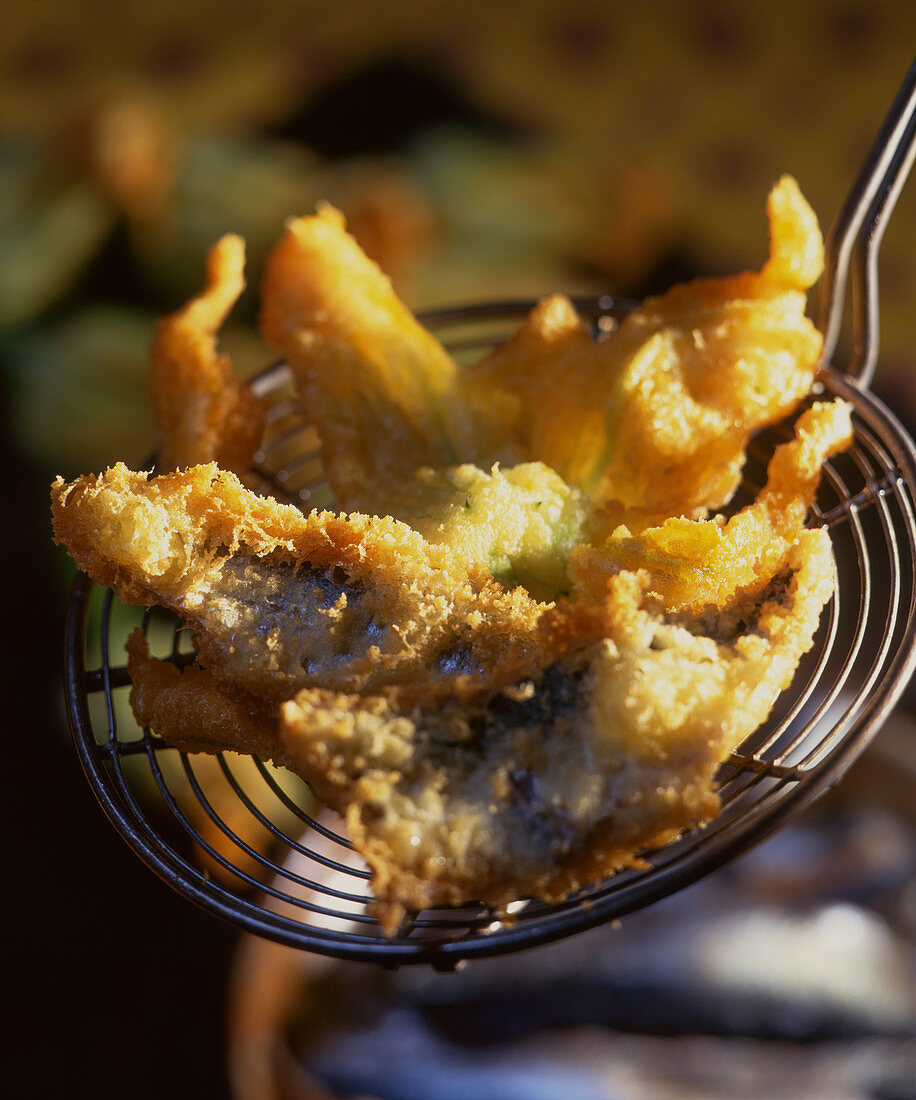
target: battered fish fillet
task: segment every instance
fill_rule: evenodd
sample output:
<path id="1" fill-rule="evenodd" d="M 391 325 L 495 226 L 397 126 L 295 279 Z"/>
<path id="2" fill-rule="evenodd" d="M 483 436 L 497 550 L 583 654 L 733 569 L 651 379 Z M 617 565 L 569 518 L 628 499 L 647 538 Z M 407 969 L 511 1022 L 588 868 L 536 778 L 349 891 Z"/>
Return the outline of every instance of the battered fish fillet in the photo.
<path id="1" fill-rule="evenodd" d="M 208 258 L 206 287 L 200 295 L 159 323 L 152 343 L 149 392 L 157 433 L 157 459 L 160 470 L 172 470 L 214 461 L 224 468 L 241 474 L 249 469 L 263 434 L 264 416 L 261 403 L 244 381 L 235 375 L 230 359 L 217 353 L 216 334 L 244 288 L 244 243 L 238 236 L 226 235 L 213 247 Z"/>
<path id="2" fill-rule="evenodd" d="M 425 699 L 395 689 L 367 696 L 308 689 L 282 707 L 281 739 L 290 766 L 346 817 L 350 836 L 372 868 L 380 920 L 393 929 L 406 908 L 422 908 L 475 898 L 500 908 L 522 893 L 554 901 L 628 863 L 641 848 L 661 844 L 718 812 L 715 779 L 718 766 L 766 719 L 778 694 L 788 686 L 835 586 L 830 538 L 825 531 L 802 529 L 824 460 L 849 442 L 849 406 L 840 401 L 814 406 L 799 419 L 794 440 L 779 447 L 770 463 L 767 483 L 755 501 L 728 521 L 679 521 L 679 543 L 665 528 L 649 532 L 635 550 L 621 535 L 599 549 L 581 548 L 590 558 L 575 604 L 563 601 L 544 610 L 539 626 L 560 624 L 581 641 L 528 677 L 496 690 Z M 645 550 L 654 538 L 670 547 L 666 559 Z"/>
<path id="3" fill-rule="evenodd" d="M 430 684 L 458 673 L 489 675 L 516 662 L 542 659 L 534 626 L 543 607 L 521 588 L 506 591 L 483 568 L 469 568 L 443 547 L 431 546 L 406 525 L 387 518 L 302 512 L 250 492 L 234 476 L 212 463 L 152 479 L 120 464 L 98 477 L 83 477 L 68 485 L 59 479 L 52 488 L 52 515 L 56 539 L 65 545 L 78 566 L 129 604 L 160 605 L 176 611 L 196 634 L 199 663 L 222 684 L 268 699 L 287 699 L 302 687 L 319 686 L 344 691 L 376 690 L 394 684 Z"/>
<path id="4" fill-rule="evenodd" d="M 791 551 L 785 570 L 755 602 L 733 607 L 728 628 L 710 636 L 702 624 L 645 607 L 641 576 L 624 572 L 611 581 L 605 613 L 604 638 L 483 699 L 455 697 L 422 703 L 396 689 L 370 696 L 306 690 L 282 706 L 281 740 L 290 767 L 312 784 L 318 796 L 345 815 L 350 838 L 371 867 L 376 916 L 393 933 L 405 911 L 478 900 L 499 909 L 520 896 L 556 900 L 633 862 L 640 849 L 669 842 L 685 829 L 712 818 L 719 809 L 714 780 L 720 763 L 766 718 L 778 693 L 790 683 L 800 657 L 809 647 L 823 607 L 834 589 L 830 540 L 824 531 L 805 531 Z"/>

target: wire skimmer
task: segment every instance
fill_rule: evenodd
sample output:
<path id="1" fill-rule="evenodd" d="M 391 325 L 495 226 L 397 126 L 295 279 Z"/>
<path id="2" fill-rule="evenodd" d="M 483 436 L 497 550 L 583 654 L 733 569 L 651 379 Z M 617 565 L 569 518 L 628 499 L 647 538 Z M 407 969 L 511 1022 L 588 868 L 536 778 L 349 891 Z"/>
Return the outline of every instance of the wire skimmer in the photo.
<path id="1" fill-rule="evenodd" d="M 837 346 L 848 269 L 853 273 L 853 354 L 846 371 L 824 365 L 814 396 L 841 396 L 852 404 L 855 439 L 850 450 L 827 463 L 811 521 L 830 530 L 839 574 L 837 594 L 825 614 L 815 644 L 769 719 L 721 769 L 722 812 L 711 824 L 645 856 L 644 866 L 623 871 L 555 905 L 520 899 L 503 918 L 476 906 L 411 914 L 393 938 L 386 938 L 368 912 L 368 876 L 338 826 L 300 782 L 270 766 L 231 754 L 209 757 L 184 755 L 135 725 L 129 708 L 124 642 L 135 625 L 143 625 L 155 653 L 186 661 L 191 650 L 183 629 L 161 613 L 125 608 L 81 574 L 73 585 L 66 629 L 66 698 L 72 734 L 88 780 L 116 829 L 153 870 L 189 899 L 252 933 L 318 953 L 391 965 L 423 962 L 447 970 L 463 959 L 514 951 L 556 939 L 632 912 L 713 871 L 768 835 L 834 783 L 868 744 L 899 697 L 916 661 L 916 447 L 891 412 L 866 389 L 877 357 L 877 250 L 884 225 L 912 163 L 916 141 L 916 65 L 911 71 L 828 243 L 829 272 L 822 286 L 821 322 L 830 356 Z M 319 440 L 297 409 L 288 368 L 277 364 L 254 382 L 269 408 L 267 439 L 248 484 L 287 500 L 323 507 L 333 503 L 321 471 Z M 478 357 L 515 328 L 535 303 L 523 301 L 446 309 L 421 318 L 455 354 Z M 762 487 L 768 456 L 789 430 L 776 428 L 757 436 L 750 452 L 737 508 Z M 598 333 L 614 323 L 632 305 L 603 297 L 574 302 Z"/>

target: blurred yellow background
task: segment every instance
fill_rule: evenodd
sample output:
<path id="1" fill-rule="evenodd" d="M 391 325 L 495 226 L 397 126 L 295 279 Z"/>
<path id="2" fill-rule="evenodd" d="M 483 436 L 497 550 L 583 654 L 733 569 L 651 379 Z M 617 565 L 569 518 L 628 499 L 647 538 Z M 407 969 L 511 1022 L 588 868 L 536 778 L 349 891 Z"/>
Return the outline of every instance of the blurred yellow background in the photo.
<path id="1" fill-rule="evenodd" d="M 140 441 L 150 437 L 144 390 L 146 345 L 155 315 L 175 307 L 199 285 L 207 246 L 224 231 L 240 231 L 249 242 L 250 282 L 284 219 L 327 199 L 344 209 L 353 229 L 414 307 L 559 290 L 639 294 L 659 290 L 677 277 L 759 266 L 766 250 L 763 198 L 781 173 L 795 174 L 826 229 L 836 214 L 912 58 L 916 13 L 908 0 L 814 0 L 738 6 L 721 0 L 624 6 L 599 2 L 315 4 L 65 3 L 7 5 L 0 50 L 0 350 L 11 379 L 16 435 L 36 459 L 68 475 L 121 459 L 140 461 Z M 912 310 L 916 289 L 916 189 L 900 201 L 882 247 L 882 362 L 876 386 L 914 418 Z M 252 295 L 225 340 L 246 371 L 263 364 L 266 353 L 252 336 Z"/>

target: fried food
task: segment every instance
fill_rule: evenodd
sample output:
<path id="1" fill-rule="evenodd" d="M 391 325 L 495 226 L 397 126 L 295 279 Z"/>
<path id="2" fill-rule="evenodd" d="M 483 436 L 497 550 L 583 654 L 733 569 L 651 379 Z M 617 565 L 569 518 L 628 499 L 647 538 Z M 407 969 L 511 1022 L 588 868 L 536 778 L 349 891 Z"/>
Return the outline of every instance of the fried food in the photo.
<path id="1" fill-rule="evenodd" d="M 684 521 L 675 569 L 663 569 L 649 553 L 642 569 L 628 568 L 633 550 L 623 534 L 609 540 L 581 572 L 575 600 L 544 603 L 495 583 L 489 574 L 392 519 L 310 513 L 258 497 L 213 464 L 151 480 L 121 467 L 53 489 L 55 531 L 82 567 L 128 602 L 159 603 L 180 613 L 198 635 L 198 663 L 183 670 L 149 656 L 142 631 L 128 642 L 133 705 L 139 720 L 179 747 L 194 751 L 246 750 L 289 767 L 346 818 L 352 841 L 371 866 L 379 919 L 390 932 L 406 909 L 476 899 L 499 906 L 522 894 L 554 899 L 619 867 L 644 845 L 660 843 L 715 814 L 715 768 L 765 718 L 812 639 L 823 606 L 834 590 L 828 534 L 802 528 L 821 462 L 848 437 L 848 409 L 840 403 L 814 407 L 799 420 L 797 439 L 777 450 L 760 497 L 726 523 Z M 702 585 L 710 531 L 728 545 L 733 577 L 716 588 Z M 673 543 L 664 526 L 641 537 Z"/>
<path id="2" fill-rule="evenodd" d="M 208 258 L 206 287 L 200 295 L 159 323 L 152 345 L 149 390 L 157 431 L 157 459 L 160 470 L 173 470 L 216 460 L 226 470 L 242 473 L 249 469 L 263 434 L 264 418 L 262 405 L 246 383 L 235 375 L 230 359 L 217 353 L 216 334 L 244 289 L 244 243 L 238 236 L 226 235 L 213 247 Z"/>
<path id="3" fill-rule="evenodd" d="M 253 755 L 282 765 L 286 762 L 276 735 L 277 706 L 269 701 L 222 684 L 213 672 L 193 663 L 182 670 L 170 661 L 158 659 L 150 655 L 146 636 L 139 627 L 130 635 L 126 644 L 131 688 L 130 704 L 138 723 L 152 728 L 169 743 L 189 752 L 217 752 L 228 749 Z"/>
<path id="4" fill-rule="evenodd" d="M 341 213 L 326 205 L 315 216 L 290 220 L 284 235 L 267 260 L 262 289 L 261 327 L 267 341 L 288 360 L 295 373 L 303 408 L 321 434 L 323 467 L 341 509 L 370 513 L 387 510 L 379 506 L 379 494 L 389 485 L 399 485 L 421 466 L 441 467 L 477 460 L 476 430 L 465 409 L 453 401 L 458 369 L 452 358 L 400 301 L 387 278 L 346 231 Z"/>
<path id="5" fill-rule="evenodd" d="M 373 696 L 342 695 L 319 689 L 304 691 L 282 706 L 281 738 L 291 767 L 313 785 L 318 795 L 345 815 L 351 841 L 371 866 L 378 918 L 391 933 L 405 911 L 478 900 L 499 909 L 522 895 L 556 901 L 630 863 L 642 848 L 662 844 L 716 814 L 715 774 L 720 763 L 765 719 L 777 694 L 789 684 L 800 656 L 809 646 L 822 608 L 834 588 L 830 540 L 824 531 L 808 531 L 795 544 L 784 575 L 775 578 L 756 603 L 742 605 L 743 629 L 709 637 L 700 623 L 645 609 L 640 576 L 624 572 L 611 581 L 605 611 L 605 638 L 478 702 L 455 697 L 418 704 L 396 690 Z"/>
<path id="6" fill-rule="evenodd" d="M 606 585 L 609 577 L 623 570 L 642 570 L 649 576 L 649 590 L 670 611 L 699 615 L 709 611 L 719 613 L 731 603 L 758 592 L 779 570 L 795 544 L 816 491 L 825 459 L 845 449 L 852 440 L 851 406 L 840 400 L 815 404 L 797 419 L 795 439 L 777 448 L 769 464 L 767 483 L 754 502 L 728 519 L 720 515 L 701 522 L 675 517 L 635 534 L 622 525 L 600 546 L 582 544 L 573 550 L 569 567 L 573 588 L 580 598 L 596 597 Z"/>
<path id="7" fill-rule="evenodd" d="M 482 563 L 503 584 L 520 583 L 541 599 L 569 594 L 568 561 L 593 503 L 607 514 L 592 527 L 625 525 L 634 532 L 673 517 L 697 518 L 729 501 L 738 482 L 750 433 L 785 416 L 811 387 L 821 337 L 804 315 L 805 291 L 821 271 L 824 250 L 816 219 L 792 179 L 785 176 L 769 194 L 770 257 L 760 273 L 691 282 L 641 306 L 605 339 L 594 340 L 567 299 L 556 294 L 538 304 L 516 334 L 478 364 L 462 372 L 394 295 L 387 280 L 347 234 L 341 216 L 331 209 L 290 223 L 268 266 L 261 319 L 266 334 L 294 365 L 307 417 L 319 430 L 328 477 L 343 507 L 392 515 L 469 560 Z"/>
<path id="8" fill-rule="evenodd" d="M 601 340 L 594 340 L 568 299 L 558 294 L 542 300 L 511 338 L 464 372 L 396 297 L 388 281 L 346 232 L 342 217 L 332 208 L 292 221 L 268 262 L 262 297 L 262 330 L 295 369 L 304 412 L 320 433 L 327 476 L 342 508 L 402 516 L 399 487 L 408 485 L 419 467 L 447 472 L 463 462 L 483 468 L 539 461 L 599 505 L 615 504 L 657 517 L 682 515 L 694 518 L 727 504 L 738 485 L 750 434 L 788 415 L 810 389 L 821 348 L 821 336 L 805 315 L 806 293 L 823 268 L 823 242 L 815 216 L 791 177 L 782 177 L 767 199 L 771 254 L 760 272 L 688 282 L 644 303 Z"/>
<path id="9" fill-rule="evenodd" d="M 461 561 L 484 568 L 507 589 L 522 586 L 539 600 L 551 600 L 569 593 L 568 561 L 574 547 L 581 541 L 583 528 L 591 512 L 587 499 L 542 463 L 530 462 L 502 469 L 497 463 L 488 473 L 471 464 L 441 469 L 423 468 L 397 492 L 389 492 L 390 513 L 408 524 L 434 545 L 447 547 Z"/>
<path id="10" fill-rule="evenodd" d="M 514 402 L 516 414 L 508 428 L 525 458 L 537 458 L 598 503 L 610 501 L 660 514 L 696 516 L 726 504 L 737 487 L 750 433 L 787 415 L 810 389 L 821 348 L 821 337 L 805 314 L 806 290 L 816 281 L 823 264 L 823 241 L 814 215 L 791 177 L 783 177 L 769 194 L 770 256 L 761 272 L 681 284 L 635 309 L 605 339 L 592 340 L 569 301 L 558 294 L 543 301 L 510 339 L 466 374 L 465 387 L 491 394 L 491 401 Z"/>
<path id="11" fill-rule="evenodd" d="M 767 717 L 811 642 L 835 581 L 829 534 L 804 528 L 824 462 L 851 440 L 850 408 L 841 401 L 813 404 L 796 419 L 795 438 L 775 450 L 758 497 L 732 516 L 707 514 L 732 498 L 751 432 L 793 411 L 810 389 L 821 340 L 804 315 L 805 293 L 823 264 L 820 230 L 793 181 L 786 177 L 770 194 L 771 256 L 759 273 L 688 283 L 644 304 L 609 334 L 595 341 L 564 297 L 545 298 L 508 342 L 465 372 L 406 309 L 330 208 L 291 222 L 268 264 L 261 319 L 268 338 L 290 361 L 307 419 L 319 429 L 327 475 L 344 512 L 308 512 L 256 495 L 213 459 L 229 419 L 207 395 L 210 380 L 234 401 L 231 374 L 215 353 L 215 332 L 240 289 L 240 254 L 230 238 L 213 253 L 208 290 L 160 331 L 160 343 L 183 353 L 160 359 L 157 383 L 165 406 L 181 388 L 202 395 L 198 410 L 173 423 L 169 438 L 208 460 L 155 478 L 118 467 L 51 488 L 55 536 L 98 583 L 113 587 L 123 602 L 169 607 L 196 635 L 196 660 L 182 669 L 152 655 L 140 630 L 127 643 L 132 704 L 138 720 L 180 749 L 249 752 L 288 767 L 346 819 L 351 841 L 370 866 L 378 918 L 393 933 L 406 910 L 477 900 L 500 909 L 520 896 L 560 899 L 717 813 L 716 769 Z"/>
<path id="12" fill-rule="evenodd" d="M 543 607 L 521 588 L 506 590 L 483 568 L 468 568 L 445 547 L 433 547 L 407 526 L 387 518 L 302 512 L 249 491 L 234 476 L 212 464 L 153 478 L 118 465 L 98 477 L 83 477 L 67 485 L 59 479 L 52 488 L 52 513 L 56 538 L 65 544 L 78 566 L 129 604 L 160 605 L 177 612 L 196 634 L 199 661 L 220 683 L 268 699 L 286 699 L 303 687 L 319 685 L 341 691 L 375 690 L 395 684 L 431 684 L 449 678 L 457 671 L 482 676 L 536 653 L 532 629 Z"/>

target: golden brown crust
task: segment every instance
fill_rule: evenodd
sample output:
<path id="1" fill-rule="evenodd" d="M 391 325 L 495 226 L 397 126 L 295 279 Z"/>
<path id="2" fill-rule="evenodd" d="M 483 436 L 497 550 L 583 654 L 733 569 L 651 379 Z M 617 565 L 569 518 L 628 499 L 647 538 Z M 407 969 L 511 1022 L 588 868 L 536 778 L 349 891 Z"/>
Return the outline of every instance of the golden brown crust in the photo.
<path id="1" fill-rule="evenodd" d="M 395 930 L 405 907 L 420 909 L 475 899 L 498 908 L 527 894 L 555 901 L 627 864 L 644 847 L 659 845 L 716 814 L 715 778 L 719 763 L 765 719 L 776 696 L 788 685 L 801 654 L 809 647 L 824 603 L 833 591 L 830 538 L 818 531 L 804 533 L 790 554 L 789 575 L 755 606 L 741 609 L 746 624 L 734 637 L 717 641 L 703 633 L 697 623 L 671 621 L 642 607 L 644 580 L 626 572 L 613 579 L 605 612 L 605 640 L 566 656 L 526 678 L 482 698 L 415 701 L 396 688 L 381 695 L 341 695 L 317 689 L 302 692 L 281 707 L 281 738 L 293 769 L 308 780 L 327 803 L 345 815 L 351 840 L 371 865 L 378 917 L 389 931 Z"/>
<path id="2" fill-rule="evenodd" d="M 646 571 L 649 591 L 671 612 L 689 613 L 698 616 L 710 610 L 716 614 L 758 592 L 779 572 L 799 535 L 819 484 L 823 462 L 848 446 L 851 440 L 851 407 L 840 400 L 815 404 L 797 419 L 794 440 L 777 447 L 768 467 L 767 483 L 754 501 L 727 520 L 720 515 L 704 521 L 673 517 L 634 533 L 622 525 L 600 545 L 581 545 L 573 551 L 569 567 L 574 593 L 581 599 L 600 598 L 609 577 L 624 569 Z"/>
<path id="3" fill-rule="evenodd" d="M 246 693 L 229 690 L 210 673 L 194 663 L 181 670 L 170 661 L 151 657 L 144 632 L 138 628 L 129 636 L 126 646 L 128 657 L 127 667 L 131 682 L 130 704 L 138 723 L 152 729 L 173 747 L 186 751 L 214 753 L 227 750 L 254 755 L 281 765 L 285 764 L 285 757 L 277 736 L 278 707 Z"/>
<path id="4" fill-rule="evenodd" d="M 793 410 L 810 386 L 820 342 L 803 313 L 805 292 L 823 263 L 819 230 L 792 180 L 783 179 L 770 196 L 771 257 L 760 273 L 686 284 L 642 305 L 607 338 L 594 343 L 565 298 L 546 298 L 514 337 L 465 376 L 394 295 L 387 280 L 348 237 L 335 210 L 292 221 L 268 265 L 262 325 L 293 366 L 306 410 L 321 435 L 329 479 L 346 507 L 386 508 L 391 515 L 309 513 L 257 496 L 213 461 L 154 478 L 121 467 L 52 488 L 54 533 L 84 570 L 127 602 L 164 605 L 179 614 L 196 635 L 197 660 L 181 670 L 151 656 L 139 630 L 128 643 L 134 713 L 170 743 L 191 751 L 235 749 L 288 765 L 345 817 L 354 847 L 370 864 L 380 920 L 391 933 L 405 910 L 479 900 L 500 909 L 521 895 L 556 901 L 715 814 L 717 766 L 766 718 L 811 641 L 835 581 L 828 534 L 803 529 L 824 460 L 850 440 L 849 409 L 841 402 L 814 406 L 797 420 L 795 440 L 777 449 L 759 498 L 732 517 L 701 518 L 733 492 L 750 431 Z M 153 392 L 166 426 L 166 454 L 243 460 L 222 446 L 246 414 L 227 363 L 215 354 L 215 332 L 241 288 L 240 246 L 228 238 L 213 252 L 208 289 L 160 328 Z M 197 403 L 175 418 L 181 389 Z M 500 447 L 515 465 L 499 469 Z"/>
<path id="5" fill-rule="evenodd" d="M 771 232 L 770 257 L 761 272 L 682 283 L 631 312 L 616 330 L 596 342 L 589 338 L 569 301 L 557 295 L 542 301 L 511 338 L 466 374 L 464 389 L 487 393 L 491 405 L 515 410 L 505 429 L 516 438 L 523 458 L 537 458 L 600 503 L 612 501 L 659 515 L 695 515 L 725 505 L 737 487 L 750 433 L 787 415 L 810 390 L 821 349 L 820 335 L 805 314 L 806 291 L 818 276 L 823 261 L 823 245 L 815 216 L 790 177 L 782 178 L 767 200 Z"/>
<path id="6" fill-rule="evenodd" d="M 849 411 L 839 403 L 815 407 L 798 421 L 798 439 L 778 450 L 761 496 L 730 522 L 766 519 L 756 540 L 741 537 L 731 567 L 754 581 L 695 597 L 659 599 L 657 572 L 622 569 L 607 549 L 587 600 L 542 604 L 489 583 L 476 587 L 444 547 L 432 547 L 396 521 L 300 513 L 254 495 L 212 465 L 152 480 L 119 468 L 55 491 L 56 531 L 104 584 L 145 577 L 134 595 L 168 604 L 185 615 L 201 635 L 200 666 L 179 670 L 149 657 L 139 631 L 129 642 L 134 711 L 169 742 L 193 751 L 234 748 L 287 764 L 347 819 L 351 840 L 371 865 L 379 916 L 390 931 L 404 908 L 451 904 L 472 896 L 498 907 L 522 893 L 553 899 L 625 864 L 640 847 L 660 843 L 715 813 L 715 768 L 766 716 L 808 646 L 834 581 L 827 533 L 800 529 L 822 459 L 845 440 Z M 428 633 L 412 641 L 404 664 L 352 659 L 291 679 L 278 656 L 285 646 L 302 668 L 300 641 L 279 631 L 273 645 L 246 650 L 240 634 L 265 639 L 266 608 L 286 599 L 297 624 L 307 613 L 294 577 L 282 566 L 290 561 L 353 570 L 339 585 L 357 607 L 359 586 L 374 586 L 380 595 L 370 616 L 353 619 L 355 631 L 377 639 L 383 609 L 401 632 L 409 630 L 411 605 Z M 241 554 L 249 563 L 236 578 L 257 615 L 240 631 L 237 611 L 225 616 L 230 640 L 205 631 L 214 620 L 209 603 L 223 607 L 233 590 L 226 573 Z M 677 582 L 685 592 L 707 555 L 703 537 L 683 542 Z M 163 530 L 170 539 L 167 553 L 149 553 L 145 548 Z M 446 617 L 436 622 L 433 611 L 448 592 Z M 414 607 L 403 590 L 408 584 L 425 599 Z M 88 548 L 72 541 L 75 531 L 88 531 Z M 449 647 L 434 649 L 439 628 Z M 315 645 L 328 650 L 327 628 Z M 684 521 L 701 532 L 709 523 Z M 454 660 L 430 661 L 435 651 Z M 267 570 L 251 569 L 259 555 Z"/>
<path id="7" fill-rule="evenodd" d="M 284 235 L 267 260 L 262 289 L 261 327 L 266 339 L 292 365 L 308 420 L 320 430 L 324 471 L 342 509 L 374 512 L 373 485 L 400 481 L 422 465 L 441 466 L 473 457 L 467 438 L 471 426 L 461 422 L 451 401 L 458 367 L 438 341 L 422 327 L 395 294 L 388 279 L 345 230 L 342 214 L 326 205 L 315 216 L 289 220 Z"/>
<path id="8" fill-rule="evenodd" d="M 542 301 L 514 334 L 477 365 L 460 372 L 448 354 L 395 296 L 389 282 L 346 232 L 340 213 L 327 207 L 312 217 L 292 220 L 268 262 L 262 297 L 262 330 L 294 368 L 305 415 L 318 431 L 329 481 L 342 507 L 401 516 L 404 492 L 418 496 L 414 472 L 423 467 L 445 474 L 463 462 L 483 467 L 540 461 L 597 504 L 645 514 L 646 523 L 670 516 L 700 516 L 727 503 L 737 487 L 750 433 L 789 414 L 810 389 L 821 348 L 820 335 L 805 314 L 806 292 L 823 266 L 823 244 L 816 218 L 791 177 L 783 177 L 771 191 L 767 205 L 771 233 L 770 256 L 760 272 L 688 282 L 646 302 L 598 341 L 593 340 L 567 298 L 556 294 Z"/>
<path id="9" fill-rule="evenodd" d="M 485 680 L 520 662 L 540 661 L 541 637 L 533 630 L 544 607 L 519 588 L 507 592 L 481 568 L 469 569 L 444 547 L 432 546 L 404 524 L 388 518 L 301 512 L 250 492 L 235 477 L 212 464 L 151 479 L 119 465 L 97 477 L 83 477 L 68 485 L 58 480 L 51 490 L 55 537 L 66 545 L 77 564 L 100 584 L 114 587 L 124 603 L 161 604 L 179 613 L 197 634 L 200 662 L 227 684 L 274 698 L 287 698 L 303 687 L 320 685 L 338 690 L 372 690 L 395 683 L 428 685 L 452 681 L 456 672 Z"/>
<path id="10" fill-rule="evenodd" d="M 625 864 L 639 848 L 660 843 L 714 815 L 716 767 L 765 717 L 807 648 L 834 583 L 829 536 L 800 529 L 821 461 L 845 439 L 849 411 L 839 404 L 815 407 L 798 421 L 798 439 L 777 451 L 765 490 L 731 522 L 764 520 L 758 539 L 740 538 L 730 567 L 754 582 L 689 595 L 706 554 L 703 537 L 684 541 L 674 580 L 683 596 L 656 592 L 661 574 L 622 568 L 607 544 L 598 570 L 580 590 L 580 603 L 539 604 L 519 588 L 509 593 L 393 519 L 310 514 L 258 497 L 213 465 L 152 479 L 119 466 L 103 475 L 53 487 L 55 530 L 82 567 L 132 601 L 162 603 L 181 613 L 200 636 L 200 663 L 181 671 L 148 656 L 140 632 L 128 644 L 136 716 L 177 747 L 208 751 L 234 748 L 287 764 L 346 818 L 351 838 L 372 869 L 379 918 L 391 932 L 405 909 L 479 899 L 498 908 L 520 894 L 555 899 Z M 329 639 L 344 621 L 347 644 L 328 664 Z M 406 647 L 388 651 L 379 630 L 389 626 Z M 318 622 L 309 624 L 308 591 L 318 591 Z M 682 521 L 699 532 L 713 522 Z"/>
<path id="11" fill-rule="evenodd" d="M 157 458 L 160 469 L 172 470 L 214 461 L 227 470 L 242 473 L 249 468 L 263 434 L 263 406 L 246 383 L 235 375 L 230 359 L 217 353 L 216 335 L 244 288 L 244 242 L 237 236 L 227 235 L 215 244 L 208 257 L 206 286 L 202 293 L 158 325 L 151 348 L 150 399 L 157 430 Z"/>

